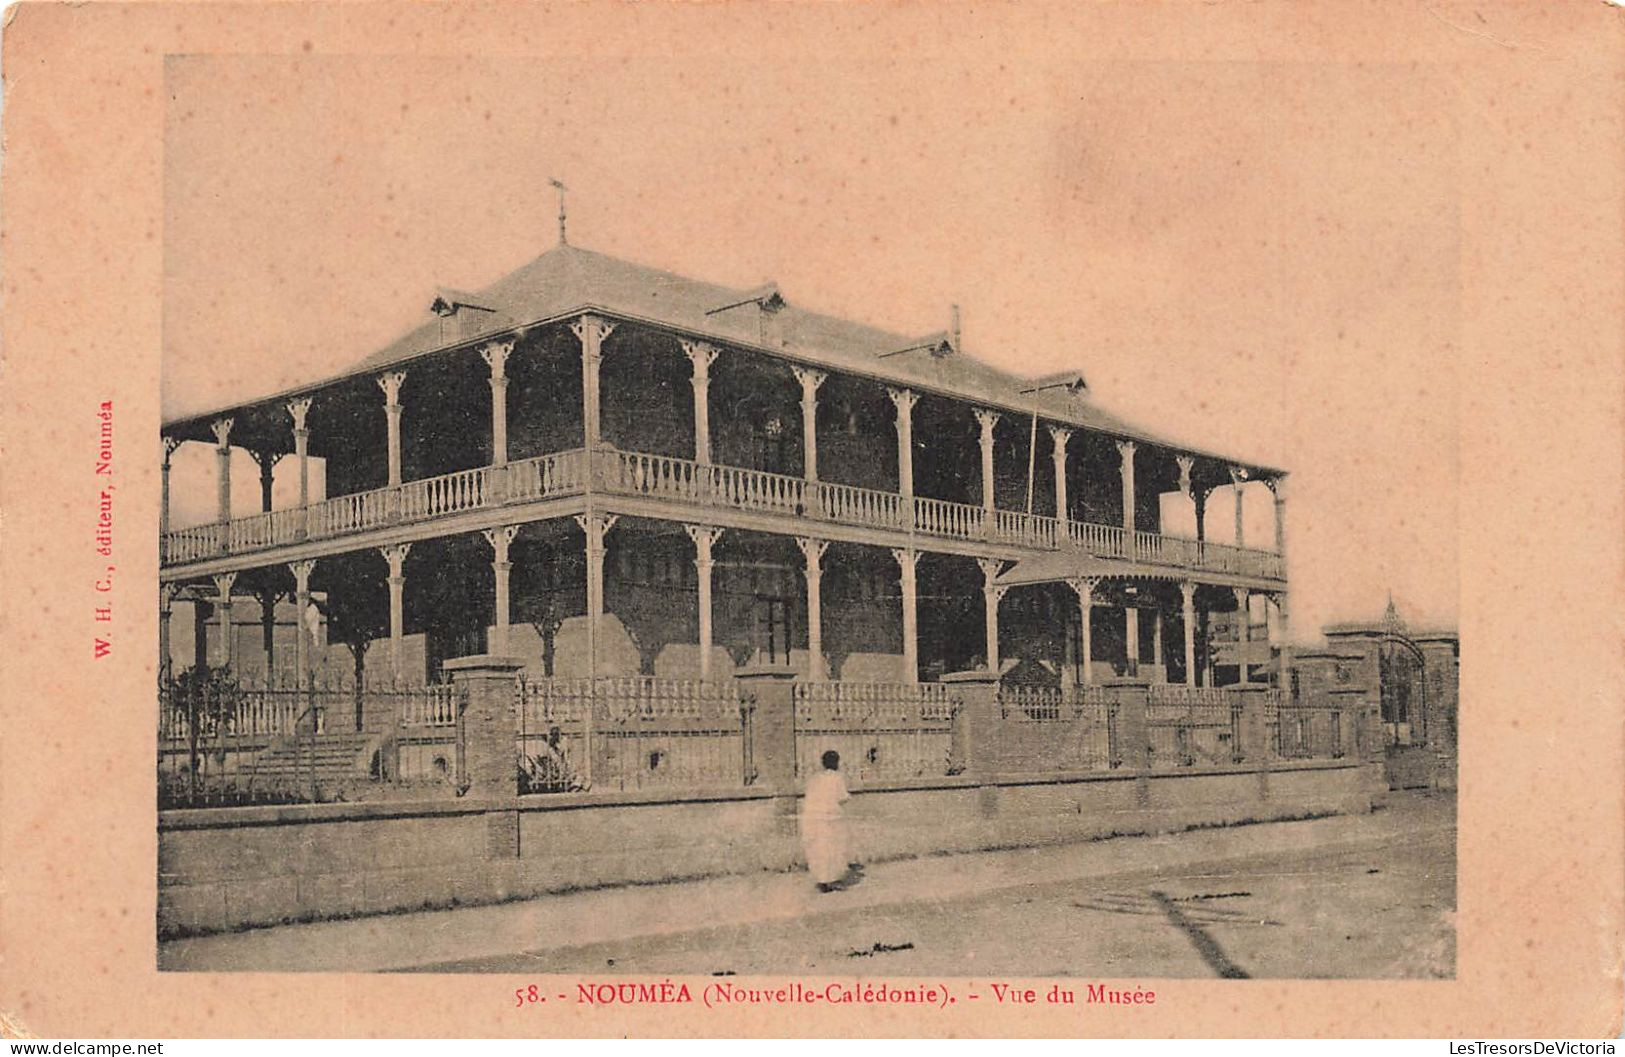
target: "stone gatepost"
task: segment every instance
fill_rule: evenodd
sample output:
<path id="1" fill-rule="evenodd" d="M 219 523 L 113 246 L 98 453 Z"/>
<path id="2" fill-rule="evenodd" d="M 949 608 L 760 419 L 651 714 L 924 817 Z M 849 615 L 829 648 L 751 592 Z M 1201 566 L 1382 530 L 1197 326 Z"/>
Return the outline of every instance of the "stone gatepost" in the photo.
<path id="1" fill-rule="evenodd" d="M 444 661 L 442 667 L 459 690 L 458 727 L 460 765 L 459 784 L 463 795 L 474 800 L 507 801 L 509 806 L 487 812 L 487 859 L 516 858 L 519 854 L 519 815 L 511 804 L 518 794 L 517 743 L 518 730 L 517 675 L 526 663 L 518 658 L 489 655 L 477 655 Z"/>
<path id="2" fill-rule="evenodd" d="M 952 718 L 950 750 L 950 765 L 953 772 L 983 780 L 994 776 L 1000 769 L 1000 708 L 998 700 L 998 677 L 992 672 L 984 669 L 944 674 L 940 681 L 952 687 L 950 693 L 958 699 L 958 707 Z"/>
<path id="3" fill-rule="evenodd" d="M 1256 768 L 1260 800 L 1269 798 L 1269 773 L 1274 757 L 1267 717 L 1266 705 L 1271 688 L 1264 683 L 1252 684 L 1241 684 L 1231 687 L 1231 692 L 1238 694 L 1240 703 L 1240 757 L 1243 763 Z M 1282 717 L 1277 715 L 1277 722 L 1281 723 Z"/>
<path id="4" fill-rule="evenodd" d="M 1149 807 L 1151 799 L 1149 781 L 1150 745 L 1148 722 L 1149 682 L 1136 676 L 1107 678 L 1100 685 L 1113 697 L 1116 716 L 1111 751 L 1123 769 L 1133 771 L 1136 776 L 1136 798 L 1141 807 Z"/>
<path id="5" fill-rule="evenodd" d="M 794 710 L 794 671 L 784 666 L 757 664 L 738 669 L 735 676 L 745 703 L 747 781 L 754 787 L 776 792 L 793 793 L 797 788 Z"/>

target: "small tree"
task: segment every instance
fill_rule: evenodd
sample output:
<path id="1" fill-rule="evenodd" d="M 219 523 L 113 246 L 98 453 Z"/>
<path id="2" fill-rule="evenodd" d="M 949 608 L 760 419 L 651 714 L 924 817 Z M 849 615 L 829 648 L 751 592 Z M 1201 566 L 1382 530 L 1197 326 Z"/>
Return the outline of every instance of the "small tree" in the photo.
<path id="1" fill-rule="evenodd" d="M 330 639 L 348 648 L 352 654 L 354 669 L 354 722 L 356 731 L 363 726 L 363 685 L 366 655 L 373 641 L 388 636 L 387 616 L 375 605 L 368 605 L 363 592 L 351 590 L 331 593 L 327 599 L 327 616 Z"/>
<path id="2" fill-rule="evenodd" d="M 206 729 L 217 739 L 223 736 L 226 725 L 235 714 L 240 696 L 240 689 L 235 674 L 227 667 L 203 665 L 188 668 L 166 683 L 168 698 L 183 711 L 187 721 L 188 761 L 188 792 L 190 800 L 195 801 L 199 796 L 200 733 Z"/>

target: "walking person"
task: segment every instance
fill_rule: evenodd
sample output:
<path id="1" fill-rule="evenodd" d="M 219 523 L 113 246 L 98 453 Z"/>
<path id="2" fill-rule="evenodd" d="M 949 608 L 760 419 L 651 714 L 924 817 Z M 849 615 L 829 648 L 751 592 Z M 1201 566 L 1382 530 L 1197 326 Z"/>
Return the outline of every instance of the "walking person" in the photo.
<path id="1" fill-rule="evenodd" d="M 802 846 L 811 876 L 820 892 L 832 892 L 848 871 L 848 839 L 843 804 L 851 797 L 840 771 L 840 756 L 835 750 L 828 750 L 821 757 L 822 769 L 808 779 L 804 791 L 800 821 Z"/>

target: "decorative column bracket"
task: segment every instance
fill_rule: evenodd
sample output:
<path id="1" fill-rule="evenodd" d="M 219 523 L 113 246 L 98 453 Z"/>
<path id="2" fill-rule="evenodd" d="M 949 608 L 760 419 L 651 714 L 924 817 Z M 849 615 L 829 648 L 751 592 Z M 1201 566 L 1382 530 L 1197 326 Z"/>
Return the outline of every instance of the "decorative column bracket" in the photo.
<path id="1" fill-rule="evenodd" d="M 239 573 L 233 572 L 214 574 L 212 578 L 217 592 L 217 600 L 216 605 L 219 613 L 221 639 L 219 651 L 220 667 L 229 668 L 233 661 L 232 638 L 232 590 Z"/>
<path id="2" fill-rule="evenodd" d="M 1125 549 L 1129 555 L 1135 554 L 1134 542 L 1132 536 L 1136 528 L 1136 505 L 1134 457 L 1137 445 L 1133 440 L 1118 440 L 1116 445 L 1121 461 L 1123 527 L 1130 538 L 1125 541 Z"/>
<path id="3" fill-rule="evenodd" d="M 709 423 L 709 371 L 719 354 L 719 349 L 708 343 L 683 340 L 680 344 L 692 367 L 693 408 L 695 444 L 695 461 L 703 465 L 709 465 L 712 460 Z"/>
<path id="4" fill-rule="evenodd" d="M 402 484 L 401 457 L 401 422 L 403 407 L 400 401 L 400 391 L 406 376 L 405 371 L 387 372 L 377 377 L 376 382 L 385 395 L 388 438 L 388 485 L 393 487 Z M 398 503 L 394 509 L 398 516 Z"/>
<path id="5" fill-rule="evenodd" d="M 1178 486 L 1181 493 L 1189 499 L 1192 495 L 1192 473 L 1194 466 L 1194 457 L 1189 455 L 1176 455 L 1175 460 L 1179 471 Z"/>
<path id="6" fill-rule="evenodd" d="M 491 465 L 495 467 L 505 466 L 508 460 L 507 429 L 507 396 L 508 380 L 505 369 L 505 365 L 515 346 L 515 340 L 510 340 L 488 342 L 480 348 L 480 356 L 490 370 L 489 384 L 492 398 L 492 448 Z"/>

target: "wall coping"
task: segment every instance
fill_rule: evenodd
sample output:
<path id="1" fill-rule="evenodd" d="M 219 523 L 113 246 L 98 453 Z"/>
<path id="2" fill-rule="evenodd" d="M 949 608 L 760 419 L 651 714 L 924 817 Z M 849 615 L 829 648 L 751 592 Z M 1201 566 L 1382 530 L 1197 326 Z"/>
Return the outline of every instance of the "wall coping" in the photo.
<path id="1" fill-rule="evenodd" d="M 481 654 L 449 659 L 442 662 L 442 670 L 458 672 L 463 671 L 490 670 L 506 673 L 523 669 L 528 664 L 525 660 L 516 657 L 490 654 Z"/>

